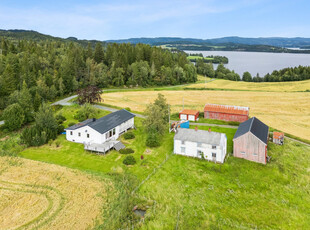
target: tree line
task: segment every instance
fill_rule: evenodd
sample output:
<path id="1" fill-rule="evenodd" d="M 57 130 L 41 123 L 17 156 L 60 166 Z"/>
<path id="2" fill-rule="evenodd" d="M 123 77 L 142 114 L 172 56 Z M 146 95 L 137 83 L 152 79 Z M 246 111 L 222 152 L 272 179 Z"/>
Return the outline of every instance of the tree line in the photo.
<path id="1" fill-rule="evenodd" d="M 248 82 L 276 82 L 295 81 L 299 81 L 306 80 L 310 79 L 310 66 L 297 66 L 299 67 L 294 67 L 286 68 L 279 70 L 274 70 L 271 74 L 267 73 L 264 77 L 260 77 L 258 73 L 256 76 L 252 76 L 249 72 L 245 72 L 243 75 L 242 80 Z"/>
<path id="2" fill-rule="evenodd" d="M 171 85 L 194 82 L 197 80 L 196 68 L 187 59 L 184 53 L 173 53 L 167 50 L 143 44 L 132 45 L 128 44 L 108 44 L 103 47 L 101 43 L 96 43 L 94 48 L 90 42 L 86 48 L 77 43 L 69 42 L 43 40 L 38 42 L 29 40 L 10 40 L 3 38 L 0 43 L 0 110 L 5 108 L 11 104 L 16 98 L 17 94 L 21 93 L 23 88 L 28 90 L 31 96 L 31 100 L 33 107 L 37 107 L 36 102 L 48 101 L 65 95 L 74 92 L 78 89 L 93 85 L 101 88 L 108 87 L 133 87 L 140 86 L 145 87 L 150 86 Z"/>
<path id="3" fill-rule="evenodd" d="M 302 66 L 286 68 L 279 70 L 274 70 L 271 74 L 267 73 L 264 77 L 260 77 L 259 74 L 252 76 L 248 71 L 244 72 L 241 79 L 240 75 L 232 71 L 225 67 L 222 63 L 218 65 L 215 70 L 214 67 L 211 63 L 205 63 L 199 58 L 196 63 L 196 69 L 197 73 L 206 76 L 206 77 L 223 79 L 236 81 L 240 81 L 240 80 L 248 82 L 276 82 L 295 81 L 299 81 L 306 80 L 310 79 L 310 66 Z"/>

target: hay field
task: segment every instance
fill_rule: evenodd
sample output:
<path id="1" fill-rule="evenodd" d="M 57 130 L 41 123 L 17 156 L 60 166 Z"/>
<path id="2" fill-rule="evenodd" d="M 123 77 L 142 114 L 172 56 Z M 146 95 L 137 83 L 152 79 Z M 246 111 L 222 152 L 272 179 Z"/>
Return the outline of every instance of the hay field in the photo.
<path id="1" fill-rule="evenodd" d="M 249 82 L 238 82 L 220 79 L 216 79 L 215 81 L 209 82 L 205 84 L 204 83 L 194 84 L 188 86 L 185 88 L 196 88 L 223 89 L 240 90 L 259 91 L 282 92 L 297 92 L 309 90 L 310 92 L 310 80 L 301 81 L 289 82 L 263 82 L 259 83 Z"/>
<path id="2" fill-rule="evenodd" d="M 103 98 L 106 104 L 122 107 L 129 107 L 135 111 L 142 111 L 145 109 L 146 105 L 154 101 L 158 93 L 165 95 L 169 104 L 171 105 L 171 112 L 179 112 L 182 108 L 182 102 L 184 97 L 184 102 L 185 108 L 196 109 L 203 111 L 205 103 L 210 103 L 245 106 L 250 107 L 250 116 L 255 116 L 257 117 L 268 125 L 272 127 L 302 138 L 310 140 L 310 93 L 302 92 L 288 93 L 290 92 L 262 92 L 240 91 L 214 91 L 192 90 L 183 90 L 179 91 L 148 91 L 126 92 L 107 93 L 102 95 Z"/>
<path id="3" fill-rule="evenodd" d="M 18 158 L 0 157 L 0 229 L 86 229 L 91 228 L 102 222 L 102 210 L 106 194 L 106 184 L 87 174 L 55 165 Z"/>

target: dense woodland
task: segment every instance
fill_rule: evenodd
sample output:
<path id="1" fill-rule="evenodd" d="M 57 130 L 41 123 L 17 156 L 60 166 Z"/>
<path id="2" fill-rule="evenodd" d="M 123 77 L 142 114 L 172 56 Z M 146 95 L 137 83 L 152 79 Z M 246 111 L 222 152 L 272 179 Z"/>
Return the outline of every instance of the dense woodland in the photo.
<path id="1" fill-rule="evenodd" d="M 113 86 L 118 87 L 123 86 L 132 87 L 141 86 L 143 87 L 155 85 L 172 85 L 193 82 L 197 80 L 196 68 L 187 59 L 185 53 L 172 53 L 167 50 L 143 44 L 132 45 L 128 44 L 109 44 L 103 48 L 101 42 L 92 47 L 91 43 L 86 47 L 74 42 L 50 41 L 47 40 L 38 42 L 22 40 L 14 41 L 2 39 L 0 46 L 0 109 L 3 109 L 16 100 L 17 94 L 23 89 L 28 89 L 31 96 L 31 101 L 39 100 L 52 100 L 57 97 L 74 92 L 78 89 L 91 85 L 95 85 L 101 88 Z"/>

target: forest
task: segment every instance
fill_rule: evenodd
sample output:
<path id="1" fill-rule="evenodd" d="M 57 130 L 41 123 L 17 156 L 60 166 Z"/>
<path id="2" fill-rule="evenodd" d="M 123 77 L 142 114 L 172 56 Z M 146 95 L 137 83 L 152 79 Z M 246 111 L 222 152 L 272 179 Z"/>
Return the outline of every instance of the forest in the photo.
<path id="1" fill-rule="evenodd" d="M 110 87 L 144 87 L 162 85 L 173 85 L 194 82 L 197 80 L 196 68 L 187 59 L 186 54 L 179 52 L 173 53 L 158 47 L 151 47 L 150 45 L 142 44 L 133 45 L 129 44 L 108 44 L 102 47 L 102 43 L 88 43 L 87 47 L 73 41 L 42 40 L 38 41 L 30 40 L 15 40 L 2 38 L 0 45 L 0 111 L 15 102 L 18 95 L 23 89 L 28 91 L 31 96 L 31 102 L 34 104 L 40 102 L 53 100 L 57 97 L 61 97 L 74 92 L 78 89 L 91 85 L 97 86 L 101 88 Z"/>

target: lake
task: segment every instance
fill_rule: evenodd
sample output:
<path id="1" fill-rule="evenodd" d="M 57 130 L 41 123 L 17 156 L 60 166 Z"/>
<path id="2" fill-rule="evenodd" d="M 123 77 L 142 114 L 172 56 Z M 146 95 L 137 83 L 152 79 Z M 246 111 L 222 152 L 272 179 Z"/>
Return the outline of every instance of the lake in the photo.
<path id="1" fill-rule="evenodd" d="M 227 51 L 184 51 L 187 53 L 201 53 L 205 56 L 216 55 L 221 56 L 225 56 L 229 59 L 229 63 L 224 66 L 231 70 L 233 70 L 241 76 L 246 71 L 250 72 L 252 76 L 255 76 L 258 72 L 261 78 L 268 73 L 270 73 L 274 70 L 279 70 L 288 67 L 295 67 L 300 65 L 305 66 L 310 66 L 310 54 L 304 54 L 282 53 L 277 53 L 255 52 L 249 52 Z"/>

